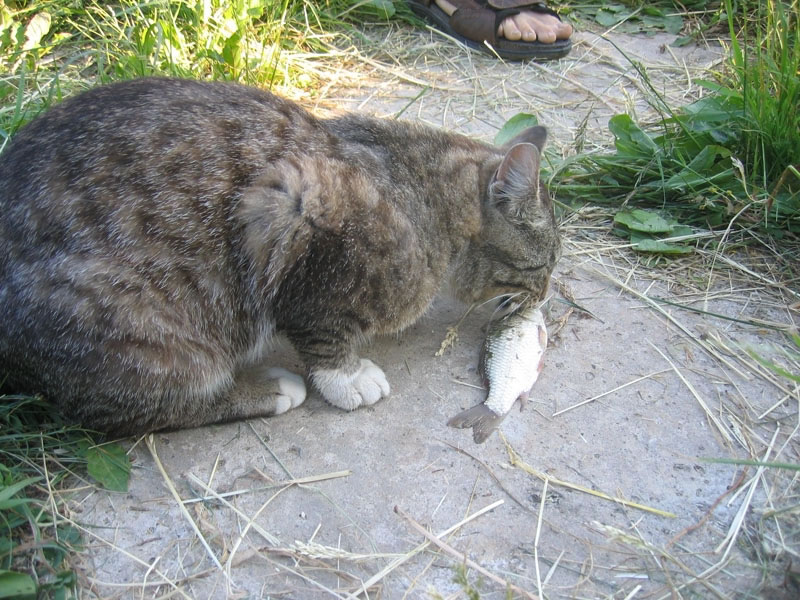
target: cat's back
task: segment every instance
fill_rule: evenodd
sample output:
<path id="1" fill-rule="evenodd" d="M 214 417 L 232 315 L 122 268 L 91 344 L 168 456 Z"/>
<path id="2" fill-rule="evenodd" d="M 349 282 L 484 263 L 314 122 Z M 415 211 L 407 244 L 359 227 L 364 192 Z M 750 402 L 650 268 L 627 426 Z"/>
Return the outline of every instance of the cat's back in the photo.
<path id="1" fill-rule="evenodd" d="M 260 90 L 239 85 L 164 78 L 147 78 L 99 87 L 61 102 L 20 130 L 0 157 L 0 276 L 7 280 L 11 270 L 41 262 L 55 263 L 60 257 L 99 256 L 123 262 L 147 264 L 178 259 L 206 263 L 209 251 L 219 253 L 230 241 L 231 216 L 241 192 L 270 164 L 319 136 L 320 126 L 317 120 L 297 105 Z"/>
<path id="2" fill-rule="evenodd" d="M 267 167 L 288 154 L 305 151 L 322 129 L 318 121 L 300 107 L 261 90 L 232 84 L 149 78 L 100 87 L 61 102 L 21 129 L 0 156 L 0 360 L 16 364 L 18 356 L 52 352 L 35 346 L 59 331 L 70 354 L 94 351 L 83 332 L 113 338 L 110 330 L 145 339 L 175 335 L 189 339 L 212 338 L 229 348 L 250 344 L 248 329 L 240 324 L 252 320 L 252 308 L 241 292 L 248 288 L 236 212 L 242 194 Z"/>
<path id="3" fill-rule="evenodd" d="M 32 203 L 58 197 L 61 204 L 84 192 L 101 194 L 112 187 L 122 194 L 121 201 L 132 201 L 151 192 L 172 190 L 186 193 L 210 187 L 205 197 L 223 185 L 243 185 L 254 175 L 255 170 L 313 136 L 319 128 L 316 120 L 298 106 L 264 91 L 235 84 L 161 78 L 143 78 L 93 89 L 59 103 L 21 129 L 0 157 L 0 200 L 4 205 Z M 63 189 L 72 193 L 67 196 L 53 194 Z"/>

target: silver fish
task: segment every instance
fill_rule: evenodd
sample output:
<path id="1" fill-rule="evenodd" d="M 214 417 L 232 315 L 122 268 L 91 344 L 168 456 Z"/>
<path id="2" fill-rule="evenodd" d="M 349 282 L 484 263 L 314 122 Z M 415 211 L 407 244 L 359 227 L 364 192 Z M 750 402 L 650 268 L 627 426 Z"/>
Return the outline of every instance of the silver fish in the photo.
<path id="1" fill-rule="evenodd" d="M 474 443 L 482 443 L 495 431 L 518 399 L 523 407 L 543 365 L 543 357 L 548 338 L 543 313 L 538 307 L 513 313 L 491 325 L 483 348 L 480 364 L 484 379 L 490 388 L 485 402 L 460 413 L 449 420 L 447 425 L 458 428 L 472 428 Z"/>

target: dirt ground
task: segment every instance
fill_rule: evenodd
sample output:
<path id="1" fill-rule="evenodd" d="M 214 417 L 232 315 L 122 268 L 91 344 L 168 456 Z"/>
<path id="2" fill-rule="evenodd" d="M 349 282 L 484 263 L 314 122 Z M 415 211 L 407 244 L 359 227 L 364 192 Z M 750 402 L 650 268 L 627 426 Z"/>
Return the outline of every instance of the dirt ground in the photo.
<path id="1" fill-rule="evenodd" d="M 787 557 L 798 557 L 797 526 L 772 518 L 783 506 L 796 506 L 797 486 L 786 472 L 703 461 L 699 458 L 757 458 L 798 462 L 798 390 L 760 370 L 741 348 L 769 349 L 767 343 L 781 339 L 768 325 L 791 325 L 798 320 L 798 294 L 774 279 L 758 254 L 717 255 L 702 249 L 690 257 L 651 266 L 606 233 L 608 221 L 588 210 L 564 221 L 565 253 L 556 273 L 547 315 L 552 337 L 541 376 L 523 413 L 514 409 L 495 436 L 476 446 L 468 432 L 446 427 L 447 419 L 484 399 L 476 364 L 491 306 L 477 308 L 459 323 L 453 345 L 435 355 L 467 308 L 442 297 L 421 321 L 398 337 L 377 339 L 361 352 L 384 368 L 392 387 L 391 398 L 348 414 L 328 406 L 315 393 L 300 407 L 280 417 L 164 434 L 130 442 L 134 471 L 126 495 L 94 490 L 75 497 L 73 518 L 84 530 L 88 545 L 80 557 L 85 597 L 156 598 L 473 598 L 457 579 L 465 558 L 425 542 L 415 523 L 437 535 L 487 506 L 493 508 L 441 537 L 449 547 L 515 587 L 513 597 L 584 598 L 795 597 Z M 461 49 L 426 30 L 382 28 L 368 34 L 381 39 L 381 52 L 318 64 L 323 93 L 299 99 L 319 112 L 340 109 L 419 120 L 486 140 L 513 114 L 532 111 L 551 131 L 552 149 L 567 155 L 581 130 L 584 147 L 610 142 L 607 117 L 628 110 L 647 117 L 647 87 L 621 51 L 645 65 L 653 86 L 677 105 L 687 103 L 697 91 L 689 82 L 717 67 L 721 49 L 711 46 L 668 47 L 673 37 L 608 35 L 620 49 L 590 32 L 578 33 L 572 55 L 556 64 L 506 64 Z M 483 599 L 506 598 L 505 587 L 469 565 L 465 575 Z M 296 356 L 279 347 L 273 362 L 301 372 Z M 738 319 L 715 319 L 660 300 Z"/>

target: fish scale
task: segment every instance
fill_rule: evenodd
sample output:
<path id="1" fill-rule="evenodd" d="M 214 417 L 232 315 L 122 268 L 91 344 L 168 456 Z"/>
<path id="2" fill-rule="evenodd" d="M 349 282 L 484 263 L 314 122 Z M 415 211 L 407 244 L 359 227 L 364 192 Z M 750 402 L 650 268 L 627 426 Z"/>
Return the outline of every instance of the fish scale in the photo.
<path id="1" fill-rule="evenodd" d="M 483 403 L 466 410 L 449 420 L 448 425 L 459 428 L 472 428 L 474 441 L 481 444 L 500 424 L 517 400 L 524 403 L 542 368 L 544 351 L 547 344 L 547 332 L 543 314 L 539 308 L 532 308 L 509 315 L 492 325 L 483 348 L 481 363 L 483 375 L 489 387 L 487 398 Z"/>

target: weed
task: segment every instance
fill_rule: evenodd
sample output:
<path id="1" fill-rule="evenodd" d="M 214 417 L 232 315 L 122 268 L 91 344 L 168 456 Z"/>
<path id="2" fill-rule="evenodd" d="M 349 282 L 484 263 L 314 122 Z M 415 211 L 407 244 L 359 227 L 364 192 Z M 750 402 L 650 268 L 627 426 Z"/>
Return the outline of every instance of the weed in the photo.
<path id="1" fill-rule="evenodd" d="M 7 0 L 0 2 L 0 74 L 0 131 L 0 150 L 18 128 L 56 100 L 80 90 L 102 83 L 143 76 L 158 75 L 239 81 L 281 91 L 312 92 L 315 85 L 314 70 L 307 68 L 308 58 L 328 54 L 336 40 L 352 34 L 351 22 L 386 21 L 392 16 L 409 14 L 405 4 L 398 0 L 328 1 L 286 0 L 275 2 L 252 0 L 143 1 L 127 0 L 111 3 L 93 1 L 80 3 L 57 0 L 37 2 L 14 2 Z"/>
<path id="2" fill-rule="evenodd" d="M 71 486 L 76 481 L 86 482 L 86 470 L 108 489 L 126 490 L 130 466 L 124 450 L 116 444 L 98 445 L 93 434 L 81 428 L 65 424 L 49 404 L 37 397 L 0 395 L 0 597 L 18 597 L 5 592 L 14 591 L 24 597 L 26 593 L 46 592 L 54 597 L 62 597 L 77 585 L 77 576 L 68 563 L 67 556 L 80 548 L 81 534 L 61 517 L 69 495 L 66 485 L 69 476 Z"/>
<path id="3" fill-rule="evenodd" d="M 743 15 L 740 21 L 734 20 L 731 0 L 726 0 L 731 38 L 731 51 L 726 70 L 717 81 L 699 81 L 710 93 L 691 104 L 678 109 L 671 108 L 654 90 L 653 106 L 663 114 L 659 122 L 649 125 L 637 123 L 626 114 L 612 117 L 608 126 L 614 137 L 615 151 L 577 155 L 562 162 L 555 176 L 562 199 L 583 200 L 622 207 L 629 205 L 666 210 L 684 224 L 714 228 L 736 223 L 758 227 L 776 238 L 800 233 L 800 114 L 795 108 L 800 104 L 800 28 L 796 27 L 800 13 L 797 0 L 789 4 L 773 1 L 758 4 L 756 25 L 740 28 L 737 22 L 749 23 Z M 647 83 L 647 73 L 636 66 Z"/>

